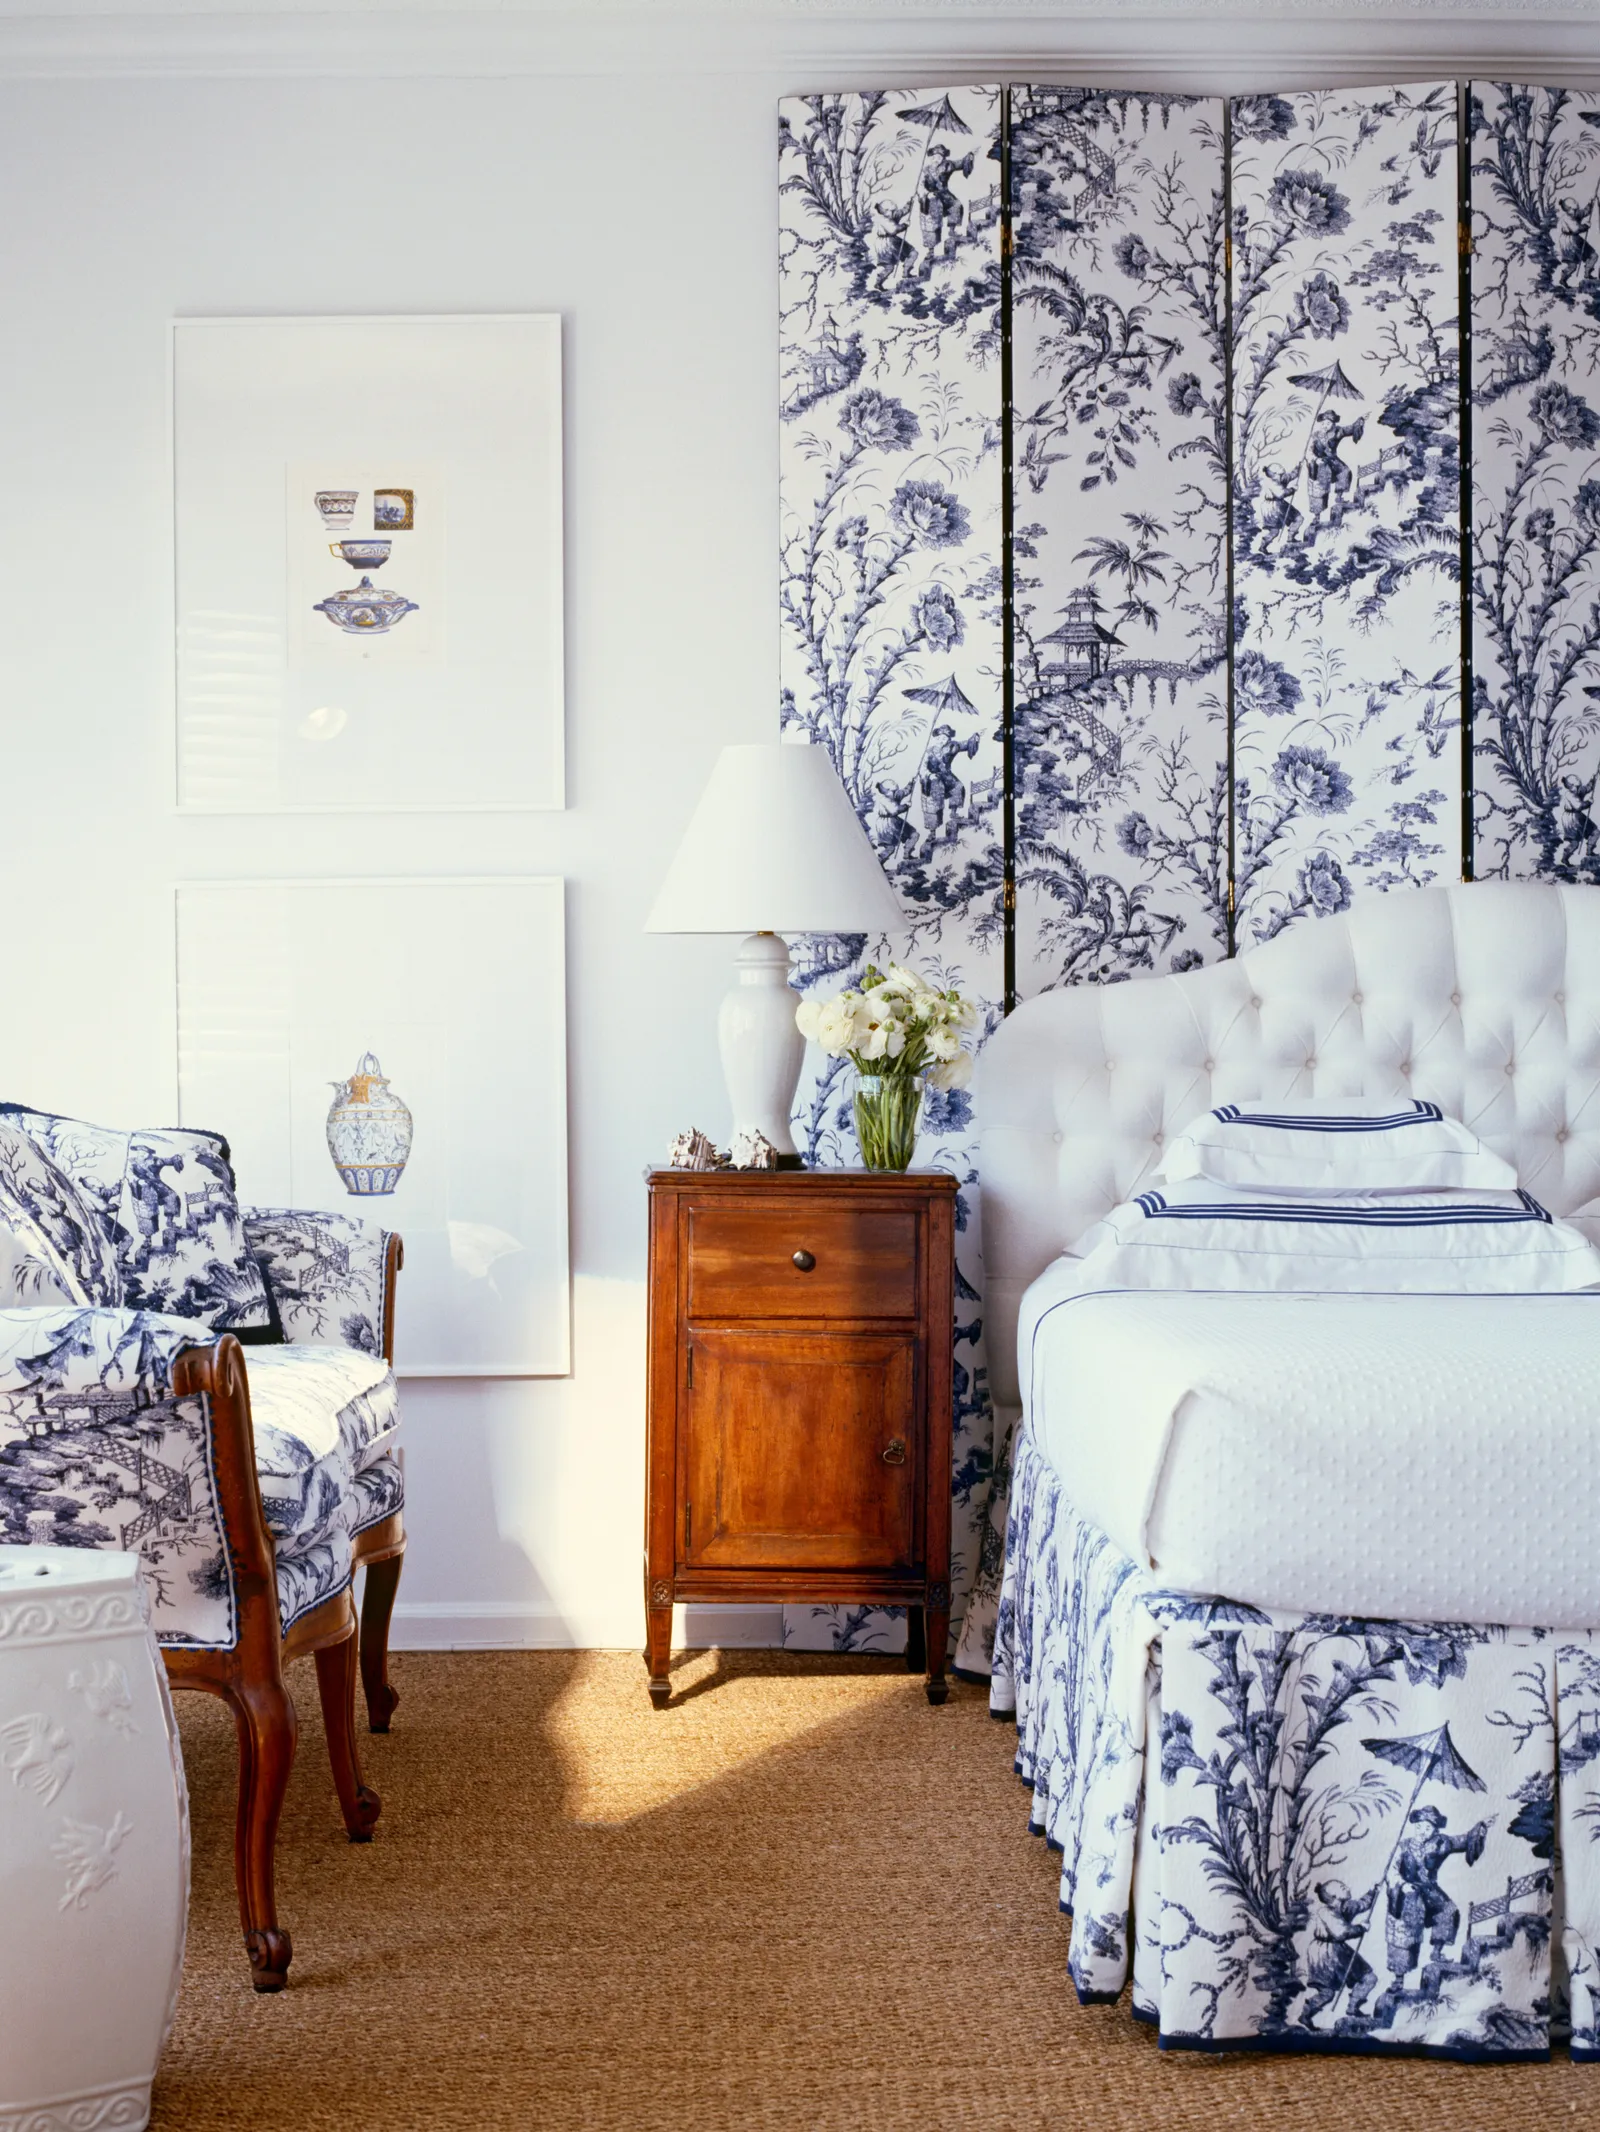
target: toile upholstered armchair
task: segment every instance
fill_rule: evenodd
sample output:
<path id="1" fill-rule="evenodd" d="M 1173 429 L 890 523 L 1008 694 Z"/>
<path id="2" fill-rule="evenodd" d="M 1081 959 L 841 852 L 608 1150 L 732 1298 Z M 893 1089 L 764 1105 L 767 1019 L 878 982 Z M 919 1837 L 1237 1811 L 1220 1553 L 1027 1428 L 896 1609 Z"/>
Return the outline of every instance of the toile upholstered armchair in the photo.
<path id="1" fill-rule="evenodd" d="M 235 1864 L 245 1941 L 257 1990 L 282 1989 L 292 1953 L 274 1901 L 274 1838 L 295 1748 L 296 1716 L 283 1674 L 294 1657 L 314 1653 L 335 1786 L 350 1839 L 368 1840 L 381 1804 L 362 1781 L 353 1725 L 358 1665 L 372 1730 L 386 1731 L 397 1698 L 387 1679 L 387 1640 L 404 1543 L 397 1393 L 390 1363 L 399 1237 L 334 1213 L 239 1208 L 226 1141 L 212 1132 L 111 1130 L 14 1106 L 0 1106 L 0 1540 L 134 1550 L 172 1685 L 221 1695 L 234 1711 L 241 1752 Z M 352 1594 L 355 1570 L 367 1570 L 359 1635 Z"/>

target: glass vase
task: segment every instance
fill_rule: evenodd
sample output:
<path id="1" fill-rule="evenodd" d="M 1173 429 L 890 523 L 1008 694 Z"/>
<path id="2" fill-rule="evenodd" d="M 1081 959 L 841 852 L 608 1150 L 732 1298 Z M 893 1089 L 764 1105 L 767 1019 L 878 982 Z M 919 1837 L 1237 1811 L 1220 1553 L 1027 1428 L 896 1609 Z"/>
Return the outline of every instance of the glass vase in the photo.
<path id="1" fill-rule="evenodd" d="M 909 1167 L 914 1154 L 922 1094 L 922 1081 L 906 1076 L 880 1076 L 858 1075 L 854 1097 L 854 1113 L 858 1141 L 864 1166 L 870 1170 L 903 1171 Z"/>

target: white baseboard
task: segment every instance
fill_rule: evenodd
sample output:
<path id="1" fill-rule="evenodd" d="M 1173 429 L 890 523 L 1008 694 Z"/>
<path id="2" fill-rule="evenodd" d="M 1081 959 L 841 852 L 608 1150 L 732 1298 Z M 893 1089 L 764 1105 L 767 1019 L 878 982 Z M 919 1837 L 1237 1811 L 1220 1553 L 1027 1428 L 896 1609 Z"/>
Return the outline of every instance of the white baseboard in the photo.
<path id="1" fill-rule="evenodd" d="M 643 1644 L 643 1615 L 609 1611 L 589 1617 L 570 1617 L 546 1602 L 400 1602 L 395 1606 L 390 1643 L 395 1650 L 557 1649 L 637 1649 Z M 780 1647 L 782 1611 L 776 1607 L 693 1607 L 675 1609 L 674 1649 Z"/>

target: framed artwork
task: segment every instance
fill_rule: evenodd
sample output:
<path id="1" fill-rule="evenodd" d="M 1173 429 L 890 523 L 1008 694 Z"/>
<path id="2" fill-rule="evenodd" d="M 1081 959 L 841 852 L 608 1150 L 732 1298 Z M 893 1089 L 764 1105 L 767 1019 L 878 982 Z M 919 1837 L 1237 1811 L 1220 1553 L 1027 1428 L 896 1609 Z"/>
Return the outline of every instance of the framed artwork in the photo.
<path id="1" fill-rule="evenodd" d="M 182 1122 L 219 1129 L 230 1141 L 243 1204 L 342 1212 L 401 1232 L 406 1248 L 396 1325 L 396 1371 L 411 1377 L 564 1375 L 570 1368 L 564 1000 L 564 883 L 556 878 L 206 883 L 177 889 L 179 1103 Z"/>
<path id="2" fill-rule="evenodd" d="M 172 335 L 177 785 L 180 809 L 196 812 L 554 809 L 563 806 L 563 675 L 561 321 L 554 313 L 499 316 L 177 320 Z"/>

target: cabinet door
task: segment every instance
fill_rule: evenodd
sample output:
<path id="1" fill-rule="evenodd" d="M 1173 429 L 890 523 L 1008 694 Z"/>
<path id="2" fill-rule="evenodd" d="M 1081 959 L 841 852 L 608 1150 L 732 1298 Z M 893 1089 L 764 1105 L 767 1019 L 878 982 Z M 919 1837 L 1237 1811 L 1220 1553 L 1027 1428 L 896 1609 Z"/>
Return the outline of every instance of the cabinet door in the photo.
<path id="1" fill-rule="evenodd" d="M 917 1563 L 916 1511 L 920 1461 L 917 1342 L 910 1334 L 705 1330 L 690 1333 L 690 1380 L 684 1394 L 680 1455 L 685 1505 L 680 1543 L 686 1567 L 911 1570 Z"/>

